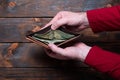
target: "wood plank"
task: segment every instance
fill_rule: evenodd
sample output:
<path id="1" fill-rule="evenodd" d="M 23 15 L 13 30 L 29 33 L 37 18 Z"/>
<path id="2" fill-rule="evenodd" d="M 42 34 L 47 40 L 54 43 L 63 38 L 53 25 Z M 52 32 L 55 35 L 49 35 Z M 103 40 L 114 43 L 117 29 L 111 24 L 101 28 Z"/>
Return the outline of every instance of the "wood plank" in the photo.
<path id="1" fill-rule="evenodd" d="M 0 21 L 0 29 L 1 27 L 0 32 L 0 42 L 26 42 L 27 41 L 28 42 L 25 38 L 26 33 L 29 31 L 30 31 L 37 26 L 40 26 L 45 24 L 43 23 L 47 23 L 49 19 L 41 19 L 41 21 L 39 22 L 37 22 L 33 19 L 35 18 L 1 18 Z"/>
<path id="2" fill-rule="evenodd" d="M 13 79 L 18 80 L 18 79 L 23 80 L 75 80 L 73 79 L 78 80 L 89 80 L 87 79 L 92 80 L 113 80 L 113 79 L 107 76 L 95 71 L 95 70 L 88 68 L 81 68 L 77 69 L 73 68 L 0 68 L 0 78 L 2 78 L 2 80 L 15 80 Z"/>
<path id="3" fill-rule="evenodd" d="M 60 67 L 67 65 L 65 66 L 70 66 L 70 63 L 67 63 L 71 61 L 65 61 L 65 62 L 58 60 L 53 59 L 47 56 L 44 51 L 42 47 L 34 44 L 33 43 L 7 43 L 9 44 L 5 43 L 1 43 L 0 46 L 0 58 L 1 62 L 0 65 L 1 65 L 0 67 L 58 67 L 62 66 Z M 88 67 L 88 66 L 81 64 L 80 63 L 81 62 L 74 63 L 76 64 L 76 67 L 84 67 Z M 17 44 L 17 46 L 15 45 Z M 79 63 L 79 66 L 78 65 Z"/>
<path id="4" fill-rule="evenodd" d="M 42 27 L 40 26 L 44 27 L 42 26 L 46 24 L 50 21 L 51 18 L 0 18 L 0 42 L 29 42 L 29 41 L 25 39 L 25 36 L 27 32 L 32 30 L 33 29 L 37 26 Z M 81 41 L 88 42 L 119 42 L 120 40 L 119 35 L 120 37 L 120 32 L 105 32 L 98 34 L 94 34 L 91 29 L 87 29 L 85 30 L 80 32 L 82 36 L 81 36 L 79 40 Z"/>
<path id="5" fill-rule="evenodd" d="M 33 43 L 1 43 L 0 46 L 0 67 L 69 67 L 67 66 L 72 67 L 77 67 L 75 68 L 80 67 L 78 68 L 83 67 L 88 67 L 88 66 L 78 61 L 65 61 L 57 60 L 49 57 L 49 55 L 48 57 L 44 51 L 44 49 L 40 46 L 37 45 Z M 97 45 L 103 48 L 104 49 L 120 53 L 120 43 L 87 43 L 85 44 L 92 45 Z"/>
<path id="6" fill-rule="evenodd" d="M 46 55 L 41 46 L 36 45 L 32 43 L 1 43 L 0 46 L 0 79 L 5 80 L 12 80 L 16 79 L 25 80 L 23 79 L 30 80 L 50 80 L 48 79 L 57 80 L 74 80 L 72 79 L 78 80 L 82 79 L 87 80 L 89 79 L 94 80 L 113 80 L 109 76 L 102 74 L 93 69 L 86 65 L 81 62 L 77 61 L 62 61 L 54 59 L 51 58 Z M 92 44 L 92 45 L 96 44 L 104 48 L 104 49 L 113 50 L 117 48 L 119 52 L 120 44 L 120 43 L 109 44 L 105 43 L 106 44 L 96 43 L 89 43 L 89 45 Z"/>
<path id="7" fill-rule="evenodd" d="M 44 16 L 49 17 L 54 16 L 56 13 L 63 10 L 79 12 L 77 11 L 84 11 L 93 9 L 97 8 L 106 7 L 104 6 L 112 1 L 110 0 L 99 0 L 99 3 L 98 0 L 58 0 L 60 1 L 56 0 L 0 0 L 0 17 L 46 17 Z"/>
<path id="8" fill-rule="evenodd" d="M 108 3 L 112 1 L 113 0 L 100 0 L 98 4 L 98 0 L 59 0 L 61 1 L 53 0 L 43 0 L 45 1 L 39 0 L 0 0 L 0 11 L 1 9 L 0 16 L 0 43 L 0 62 L 1 60 L 0 67 L 0 79 L 3 80 L 18 80 L 16 79 L 25 80 L 75 80 L 81 80 L 79 79 L 86 80 L 90 79 L 93 80 L 112 80 L 112 78 L 108 77 L 107 76 L 95 71 L 86 65 L 80 62 L 76 61 L 62 61 L 54 59 L 51 58 L 46 55 L 42 47 L 37 45 L 33 43 L 21 43 L 24 42 L 28 42 L 25 38 L 25 36 L 26 32 L 31 30 L 37 26 L 41 27 L 42 26 L 47 23 L 51 19 L 45 18 L 39 18 L 41 19 L 36 21 L 33 17 L 51 17 L 55 15 L 58 12 L 62 10 L 77 11 L 84 11 L 97 8 L 104 7 Z M 119 32 L 109 33 L 108 32 L 97 34 L 93 34 L 91 30 L 87 28 L 87 30 L 81 32 L 82 36 L 80 40 L 85 42 L 90 45 L 94 45 L 96 44 L 104 48 L 105 49 L 117 52 L 120 52 L 119 50 L 120 46 L 119 42 L 120 38 L 119 39 L 120 34 Z M 20 18 L 6 18 L 8 17 L 22 17 Z M 32 17 L 30 18 L 21 18 L 23 17 Z M 12 43 L 14 42 L 20 42 L 18 43 Z"/>

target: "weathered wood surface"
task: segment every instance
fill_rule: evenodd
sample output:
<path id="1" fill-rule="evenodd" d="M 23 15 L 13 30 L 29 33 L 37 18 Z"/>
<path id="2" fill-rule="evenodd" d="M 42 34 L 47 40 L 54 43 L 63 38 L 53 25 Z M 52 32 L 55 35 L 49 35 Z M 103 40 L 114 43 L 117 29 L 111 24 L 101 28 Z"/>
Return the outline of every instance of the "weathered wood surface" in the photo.
<path id="1" fill-rule="evenodd" d="M 50 18 L 0 18 L 0 42 L 28 42 L 30 41 L 26 40 L 25 36 L 27 32 L 27 31 L 31 31 L 33 29 L 38 26 L 38 27 L 42 27 L 46 24 L 52 19 Z M 80 41 L 91 42 L 119 42 L 120 40 L 120 32 L 105 32 L 97 34 L 94 34 L 91 29 L 88 29 L 80 32 L 82 35 L 80 39 Z"/>
<path id="2" fill-rule="evenodd" d="M 111 0 L 99 0 L 99 3 L 98 0 L 0 0 L 0 17 L 49 17 L 53 16 L 58 12 L 62 10 L 73 11 L 84 11 L 97 8 L 105 7 L 106 5 L 107 4 L 111 2 Z"/>
<path id="3" fill-rule="evenodd" d="M 40 26 L 46 22 L 48 22 L 48 19 L 44 19 L 40 22 L 35 22 L 34 18 L 1 18 L 0 21 L 0 29 L 1 27 L 0 32 L 0 42 L 26 42 L 27 40 L 26 41 L 25 36 L 27 32 L 27 31 L 31 31 L 33 29 L 37 26 Z M 43 21 L 45 22 L 42 22 Z"/>
<path id="4" fill-rule="evenodd" d="M 30 42 L 25 39 L 25 35 L 27 31 L 31 31 L 32 30 L 36 27 L 41 27 L 48 23 L 53 16 L 58 12 L 62 10 L 74 11 L 76 12 L 89 10 L 99 8 L 106 7 L 119 4 L 120 2 L 119 0 L 68 0 L 0 0 L 0 80 L 111 80 L 113 79 L 96 71 L 89 67 L 89 66 L 77 61 L 62 61 L 54 59 L 51 58 L 46 55 L 42 47 Z M 82 35 L 79 41 L 82 41 L 89 45 L 94 46 L 92 45 L 97 45 L 107 50 L 120 53 L 120 32 L 105 32 L 98 34 L 93 34 L 90 28 L 81 32 Z M 106 4 L 111 4 L 110 6 Z"/>
<path id="5" fill-rule="evenodd" d="M 72 68 L 66 67 L 68 68 L 64 68 L 60 67 L 62 68 L 0 68 L 0 76 L 2 80 L 82 80 L 80 79 L 85 80 L 114 80 L 112 79 L 107 77 L 102 74 L 97 72 L 92 69 L 88 68 Z"/>
<path id="6" fill-rule="evenodd" d="M 78 67 L 88 67 L 88 66 L 78 61 L 73 61 L 75 62 L 71 61 L 72 62 L 68 61 L 62 61 L 50 58 L 51 57 L 48 57 L 44 51 L 44 50 L 45 49 L 40 46 L 33 43 L 1 43 L 0 46 L 0 61 L 1 59 L 0 67 L 64 67 L 73 66 L 70 64 L 74 64 L 74 68 L 75 66 Z M 95 45 L 95 44 L 103 48 L 104 49 L 116 52 L 120 52 L 119 49 L 120 47 L 120 43 L 109 44 L 108 42 L 108 44 L 106 43 L 103 44 L 99 43 L 87 43 L 85 44 L 91 45 Z"/>
<path id="7" fill-rule="evenodd" d="M 42 47 L 39 46 L 32 43 L 1 43 L 0 46 L 0 79 L 4 80 L 8 79 L 12 80 L 15 79 L 25 80 L 23 79 L 31 80 L 35 79 L 36 80 L 51 80 L 49 79 L 56 80 L 73 80 L 73 79 L 77 80 L 81 79 L 88 80 L 111 80 L 113 79 L 105 75 L 100 73 L 86 65 L 81 62 L 77 61 L 64 61 L 53 59 L 47 56 L 44 51 Z M 107 43 L 106 45 L 104 44 L 103 46 L 107 46 Z M 120 45 L 120 44 L 118 45 L 119 47 Z M 110 47 L 107 48 L 110 49 Z M 109 44 L 108 45 L 109 47 Z"/>
<path id="8" fill-rule="evenodd" d="M 4 43 L 0 45 L 1 57 L 1 61 L 3 61 L 3 64 L 4 64 L 4 61 L 10 63 L 8 64 L 2 65 L 0 66 L 3 67 L 59 67 L 66 66 L 62 63 L 63 61 L 56 60 L 51 58 L 46 55 L 43 48 L 39 46 L 32 43 L 10 43 L 6 44 L 8 43 Z M 65 65 L 67 66 L 71 64 L 69 63 L 67 64 Z M 76 65 L 79 67 L 82 65 Z M 2 64 L 2 62 L 0 63 Z M 82 66 L 83 68 L 83 65 Z"/>

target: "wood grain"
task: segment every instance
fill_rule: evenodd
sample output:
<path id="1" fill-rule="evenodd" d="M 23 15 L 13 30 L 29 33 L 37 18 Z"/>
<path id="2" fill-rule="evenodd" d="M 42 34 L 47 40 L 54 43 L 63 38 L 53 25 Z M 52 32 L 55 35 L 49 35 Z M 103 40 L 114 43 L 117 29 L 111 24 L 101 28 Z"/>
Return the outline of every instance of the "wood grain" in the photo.
<path id="1" fill-rule="evenodd" d="M 4 79 L 1 80 L 7 80 L 5 79 L 10 80 L 8 79 L 13 80 L 13 79 L 17 80 L 19 79 L 22 80 L 75 80 L 73 79 L 77 80 L 81 80 L 79 79 L 85 80 L 89 80 L 87 79 L 92 80 L 113 80 L 113 79 L 102 74 L 95 71 L 95 70 L 88 68 L 72 68 L 74 69 L 68 68 L 0 68 L 0 77 Z"/>
<path id="2" fill-rule="evenodd" d="M 97 8 L 106 7 L 104 6 L 112 1 L 110 0 L 99 0 L 99 3 L 98 0 L 1 0 L 0 7 L 0 17 L 49 17 L 54 16 L 57 12 L 65 10 L 69 11 L 73 11 L 77 12 L 80 11 L 84 11 L 93 9 Z"/>
<path id="3" fill-rule="evenodd" d="M 47 53 L 44 52 L 44 48 L 43 48 L 40 46 L 33 43 L 2 43 L 0 45 L 0 58 L 1 64 L 0 62 L 0 67 L 48 67 L 46 68 L 51 67 L 69 67 L 67 66 L 72 67 L 88 67 L 88 66 L 78 61 L 64 61 L 58 60 L 51 58 L 45 54 Z M 92 45 L 97 45 L 103 48 L 104 49 L 115 52 L 120 52 L 119 50 L 120 46 L 120 43 L 101 43 L 103 44 L 99 43 L 87 43 L 85 44 Z M 10 54 L 9 51 L 10 53 L 10 48 L 12 47 L 12 50 Z M 17 46 L 15 45 L 17 44 Z"/>
<path id="4" fill-rule="evenodd" d="M 31 31 L 35 28 L 38 27 L 42 27 L 46 24 L 52 19 L 50 18 L 0 18 L 0 42 L 30 42 L 24 37 L 26 37 L 26 33 L 29 31 Z M 120 40 L 119 35 L 120 37 L 120 32 L 105 32 L 97 34 L 94 34 L 91 29 L 87 29 L 85 30 L 80 32 L 81 36 L 82 35 L 80 39 L 80 41 L 89 42 L 119 42 Z"/>
<path id="5" fill-rule="evenodd" d="M 108 76 L 98 72 L 82 62 L 69 60 L 70 61 L 63 61 L 54 59 L 47 56 L 42 47 L 30 42 L 24 38 L 28 30 L 29 31 L 35 31 L 43 26 L 50 21 L 53 16 L 60 11 L 64 10 L 77 12 L 89 10 L 99 8 L 113 6 L 119 4 L 120 2 L 119 0 L 99 0 L 99 3 L 98 0 L 0 0 L 0 80 L 111 80 L 113 79 Z M 101 47 L 104 49 L 115 52 L 120 53 L 120 32 L 105 32 L 97 34 L 95 34 L 90 30 L 92 29 L 87 29 L 79 33 L 83 36 L 78 40 L 86 43 L 86 44 L 91 46 L 96 45 Z"/>
<path id="6" fill-rule="evenodd" d="M 34 44 L 35 43 L 1 43 L 0 46 L 0 79 L 5 80 L 14 80 L 18 79 L 23 80 L 51 80 L 49 79 L 56 80 L 73 80 L 73 79 L 77 80 L 81 79 L 88 80 L 88 79 L 95 80 L 113 80 L 109 76 L 102 74 L 86 65 L 84 63 L 77 61 L 64 61 L 53 59 L 47 56 L 44 51 L 42 47 L 39 46 Z M 104 48 L 106 48 L 114 50 L 112 47 L 119 48 L 120 44 L 114 44 L 114 46 L 110 44 L 106 44 L 102 45 L 98 44 L 100 46 Z M 12 53 L 13 55 L 6 58 L 5 56 L 8 54 L 9 50 L 9 49 L 13 49 Z M 111 45 L 111 49 L 110 47 Z M 92 44 L 93 46 L 93 43 Z"/>
<path id="7" fill-rule="evenodd" d="M 1 54 L 0 60 L 1 58 L 1 67 L 55 67 L 60 66 L 58 67 L 62 66 L 61 67 L 66 65 L 67 66 L 71 64 L 69 62 L 71 61 L 65 61 L 63 64 L 63 61 L 58 60 L 50 58 L 51 57 L 48 57 L 44 51 L 44 49 L 40 46 L 36 45 L 32 43 L 17 43 L 18 45 L 10 54 L 12 54 L 11 56 L 7 56 L 7 57 L 5 56 L 9 54 L 9 50 L 11 46 L 12 46 L 16 43 L 8 43 L 9 44 L 5 43 L 1 43 L 0 46 L 0 52 L 1 50 L 0 56 Z M 2 65 L 3 64 L 6 62 L 8 62 L 13 66 L 6 65 Z M 78 66 L 79 68 L 80 66 L 83 67 L 83 65 L 82 64 Z M 77 64 L 79 64 L 78 62 Z M 75 66 L 77 67 L 77 65 Z M 88 67 L 87 65 L 86 67 Z"/>
<path id="8" fill-rule="evenodd" d="M 42 19 L 41 22 L 38 22 L 34 21 L 34 18 L 1 18 L 0 21 L 0 29 L 1 27 L 0 32 L 0 42 L 28 42 L 25 38 L 27 32 L 32 30 L 33 29 L 37 26 L 41 26 L 46 23 L 47 23 L 49 19 Z"/>

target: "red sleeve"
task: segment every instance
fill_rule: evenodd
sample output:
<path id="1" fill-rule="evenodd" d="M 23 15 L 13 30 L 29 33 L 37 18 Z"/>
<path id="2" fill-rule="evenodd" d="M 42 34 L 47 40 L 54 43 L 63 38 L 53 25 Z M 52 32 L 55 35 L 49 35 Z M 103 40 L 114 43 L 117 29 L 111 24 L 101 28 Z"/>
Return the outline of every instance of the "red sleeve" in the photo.
<path id="1" fill-rule="evenodd" d="M 114 6 L 116 7 L 106 8 L 99 9 L 87 11 L 87 15 L 90 26 L 95 34 L 96 32 L 109 31 L 120 31 L 120 6 Z M 95 46 L 90 50 L 90 51 L 87 56 L 85 62 L 86 63 L 97 69 L 102 72 L 107 73 L 118 80 L 120 80 L 120 55 L 119 55 L 115 53 L 109 52 L 101 49 Z"/>
<path id="2" fill-rule="evenodd" d="M 95 32 L 109 31 L 120 31 L 120 6 L 113 6 L 115 7 L 107 8 L 98 9 L 87 11 L 87 15 L 90 26 L 92 28 L 93 32 L 97 33 Z"/>
<path id="3" fill-rule="evenodd" d="M 92 48 L 89 52 L 85 60 L 85 64 L 86 63 L 91 66 L 102 72 L 107 73 L 113 77 L 114 78 L 118 80 L 120 80 L 120 55 L 119 55 L 115 53 L 110 52 L 103 50 L 100 48 L 96 46 L 92 47 Z"/>

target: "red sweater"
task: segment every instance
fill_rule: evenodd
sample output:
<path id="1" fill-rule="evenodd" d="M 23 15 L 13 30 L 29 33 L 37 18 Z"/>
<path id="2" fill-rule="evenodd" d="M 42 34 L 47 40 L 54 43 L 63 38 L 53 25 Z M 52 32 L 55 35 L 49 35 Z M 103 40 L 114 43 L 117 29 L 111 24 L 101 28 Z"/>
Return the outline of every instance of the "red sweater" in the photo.
<path id="1" fill-rule="evenodd" d="M 96 46 L 94 46 L 89 52 L 86 58 L 85 63 L 86 63 L 93 67 L 102 72 L 107 73 L 113 77 L 118 80 L 120 80 L 120 55 L 117 54 L 112 52 L 106 51 Z M 93 31 L 93 32 L 97 33 L 95 32 L 110 31 L 120 31 L 120 6 L 114 6 L 116 7 L 106 8 L 99 9 L 87 11 L 87 15 L 89 22 L 90 25 Z"/>

